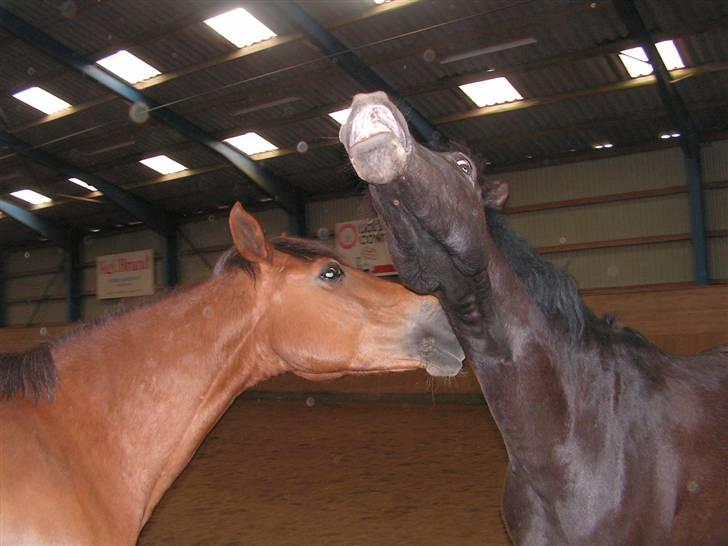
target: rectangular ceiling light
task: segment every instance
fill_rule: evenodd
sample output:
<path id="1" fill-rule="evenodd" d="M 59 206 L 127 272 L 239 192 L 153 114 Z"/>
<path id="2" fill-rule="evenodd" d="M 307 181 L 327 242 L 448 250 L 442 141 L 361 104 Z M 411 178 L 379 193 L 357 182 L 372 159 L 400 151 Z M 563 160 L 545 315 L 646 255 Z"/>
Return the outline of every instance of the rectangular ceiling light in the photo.
<path id="1" fill-rule="evenodd" d="M 500 77 L 458 86 L 478 107 L 488 106 L 522 100 L 523 98 L 520 94 L 505 77 Z"/>
<path id="2" fill-rule="evenodd" d="M 164 154 L 139 161 L 144 165 L 164 175 L 179 172 L 187 169 L 187 167 L 173 160 Z"/>
<path id="3" fill-rule="evenodd" d="M 32 87 L 14 94 L 13 95 L 15 98 L 47 114 L 52 114 L 61 111 L 70 107 L 70 104 L 45 90 L 39 87 Z"/>
<path id="4" fill-rule="evenodd" d="M 119 76 L 128 82 L 134 84 L 151 78 L 160 74 L 160 71 L 134 55 L 125 50 L 121 50 L 95 62 L 111 72 Z"/>
<path id="5" fill-rule="evenodd" d="M 204 22 L 210 27 L 236 46 L 236 47 L 241 48 L 273 37 L 277 35 L 243 8 L 237 8 L 206 20 Z"/>
<path id="6" fill-rule="evenodd" d="M 648 75 L 653 72 L 653 67 L 648 61 L 646 53 L 642 47 L 636 47 L 620 51 L 619 57 L 631 77 L 636 77 Z M 673 40 L 666 40 L 655 44 L 657 49 L 663 62 L 668 70 L 672 70 L 685 67 L 684 63 L 675 45 Z"/>
<path id="7" fill-rule="evenodd" d="M 345 123 L 351 112 L 351 108 L 345 109 L 329 113 L 328 115 L 341 125 Z"/>
<path id="8" fill-rule="evenodd" d="M 248 132 L 248 133 L 225 139 L 227 143 L 249 155 L 252 155 L 278 149 L 278 147 L 254 132 Z"/>
<path id="9" fill-rule="evenodd" d="M 83 181 L 77 178 L 72 177 L 68 179 L 69 181 L 90 191 L 98 191 L 98 190 L 95 186 L 90 185 Z"/>
<path id="10" fill-rule="evenodd" d="M 32 190 L 26 189 L 11 192 L 11 195 L 17 198 L 27 202 L 34 205 L 37 205 L 51 202 L 50 198 Z"/>

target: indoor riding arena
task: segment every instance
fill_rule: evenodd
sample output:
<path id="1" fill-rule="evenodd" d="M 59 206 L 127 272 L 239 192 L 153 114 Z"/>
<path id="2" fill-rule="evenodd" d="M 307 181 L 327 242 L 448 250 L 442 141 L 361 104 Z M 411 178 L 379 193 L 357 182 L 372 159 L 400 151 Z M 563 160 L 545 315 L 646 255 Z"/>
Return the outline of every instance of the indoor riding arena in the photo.
<path id="1" fill-rule="evenodd" d="M 0 545 L 290 546 L 728 545 L 728 449 L 722 441 L 728 422 L 728 2 L 711 0 L 0 0 Z M 579 473 L 550 474 L 549 460 L 582 456 L 564 447 L 583 430 L 622 426 L 620 408 L 629 402 L 636 427 L 649 423 L 660 447 L 672 437 L 665 427 L 696 430 L 669 453 L 654 448 L 634 462 L 596 463 L 610 445 L 577 443 L 587 462 Z M 396 183 L 363 174 L 388 169 L 391 162 L 374 143 L 390 138 L 404 162 L 438 162 L 457 173 L 453 188 L 423 169 L 414 177 L 423 188 L 382 198 Z M 520 355 L 544 345 L 534 366 L 574 357 L 566 377 L 541 374 L 542 383 L 530 391 Z M 552 404 L 552 391 L 590 373 L 613 376 L 608 397 L 587 385 Z M 660 484 L 639 515 L 628 503 L 653 487 L 629 483 L 654 472 Z M 496 385 L 483 370 L 499 366 L 515 378 Z M 568 413 L 568 433 L 551 443 L 552 430 L 562 431 L 555 407 Z M 616 362 L 632 362 L 645 386 L 618 369 Z M 579 325 L 563 351 L 561 322 Z M 511 484 L 526 480 L 532 488 L 509 501 Z M 443 237 L 426 222 L 433 217 L 451 230 Z M 580 414 L 581 400 L 593 400 L 597 408 Z M 572 356 L 595 348 L 600 360 Z M 459 228 L 482 217 L 475 232 Z"/>

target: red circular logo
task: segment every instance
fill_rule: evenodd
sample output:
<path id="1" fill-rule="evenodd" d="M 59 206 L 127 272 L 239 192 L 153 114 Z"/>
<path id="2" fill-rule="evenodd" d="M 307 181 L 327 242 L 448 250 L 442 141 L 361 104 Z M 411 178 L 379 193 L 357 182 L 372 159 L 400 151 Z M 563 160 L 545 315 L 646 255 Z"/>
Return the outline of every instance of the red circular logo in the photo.
<path id="1" fill-rule="evenodd" d="M 358 241 L 358 230 L 355 224 L 351 223 L 340 225 L 336 235 L 336 240 L 338 245 L 343 249 L 348 250 L 354 247 Z"/>

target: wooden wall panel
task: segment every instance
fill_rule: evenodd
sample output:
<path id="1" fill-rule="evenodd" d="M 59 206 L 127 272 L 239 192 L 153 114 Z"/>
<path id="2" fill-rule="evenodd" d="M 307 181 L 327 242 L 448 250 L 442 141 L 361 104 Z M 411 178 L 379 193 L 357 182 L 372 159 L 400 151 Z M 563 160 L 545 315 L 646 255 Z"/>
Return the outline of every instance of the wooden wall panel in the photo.
<path id="1" fill-rule="evenodd" d="M 19 352 L 28 349 L 37 344 L 54 340 L 70 329 L 64 325 L 52 325 L 50 326 L 41 326 L 29 328 L 0 328 L 0 352 Z"/>
<path id="2" fill-rule="evenodd" d="M 597 314 L 609 313 L 615 315 L 628 325 L 637 328 L 648 337 L 661 336 L 716 334 L 724 343 L 728 343 L 728 285 L 716 285 L 707 287 L 657 287 L 653 289 L 618 289 L 602 291 L 589 291 L 583 295 L 585 303 L 591 307 Z"/>

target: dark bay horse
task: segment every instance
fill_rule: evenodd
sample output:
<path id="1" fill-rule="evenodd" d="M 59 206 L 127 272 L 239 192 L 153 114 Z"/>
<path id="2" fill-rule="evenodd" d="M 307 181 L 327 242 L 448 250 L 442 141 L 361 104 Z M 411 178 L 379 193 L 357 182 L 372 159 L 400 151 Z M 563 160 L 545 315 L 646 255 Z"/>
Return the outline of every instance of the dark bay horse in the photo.
<path id="1" fill-rule="evenodd" d="M 403 371 L 425 366 L 432 374 L 457 374 L 463 354 L 435 297 L 415 295 L 402 287 L 342 266 L 328 249 L 300 240 L 285 238 L 267 241 L 259 224 L 238 203 L 229 215 L 234 248 L 220 260 L 211 279 L 50 346 L 44 345 L 22 354 L 0 354 L 0 449 L 0 542 L 3 546 L 38 545 L 132 546 L 160 498 L 190 459 L 200 443 L 240 392 L 271 376 L 290 371 L 308 379 L 330 379 L 346 374 Z"/>
<path id="2" fill-rule="evenodd" d="M 597 318 L 580 300 L 574 280 L 548 263 L 509 230 L 499 212 L 508 194 L 505 183 L 479 183 L 477 166 L 469 155 L 456 151 L 439 153 L 415 142 L 403 116 L 382 92 L 356 96 L 340 137 L 359 176 L 368 182 L 373 204 L 384 223 L 391 254 L 405 284 L 416 292 L 437 294 L 475 372 L 510 457 L 501 513 L 516 545 L 645 545 L 724 546 L 728 544 L 728 346 L 688 358 L 665 354 L 638 333 L 607 318 Z"/>

